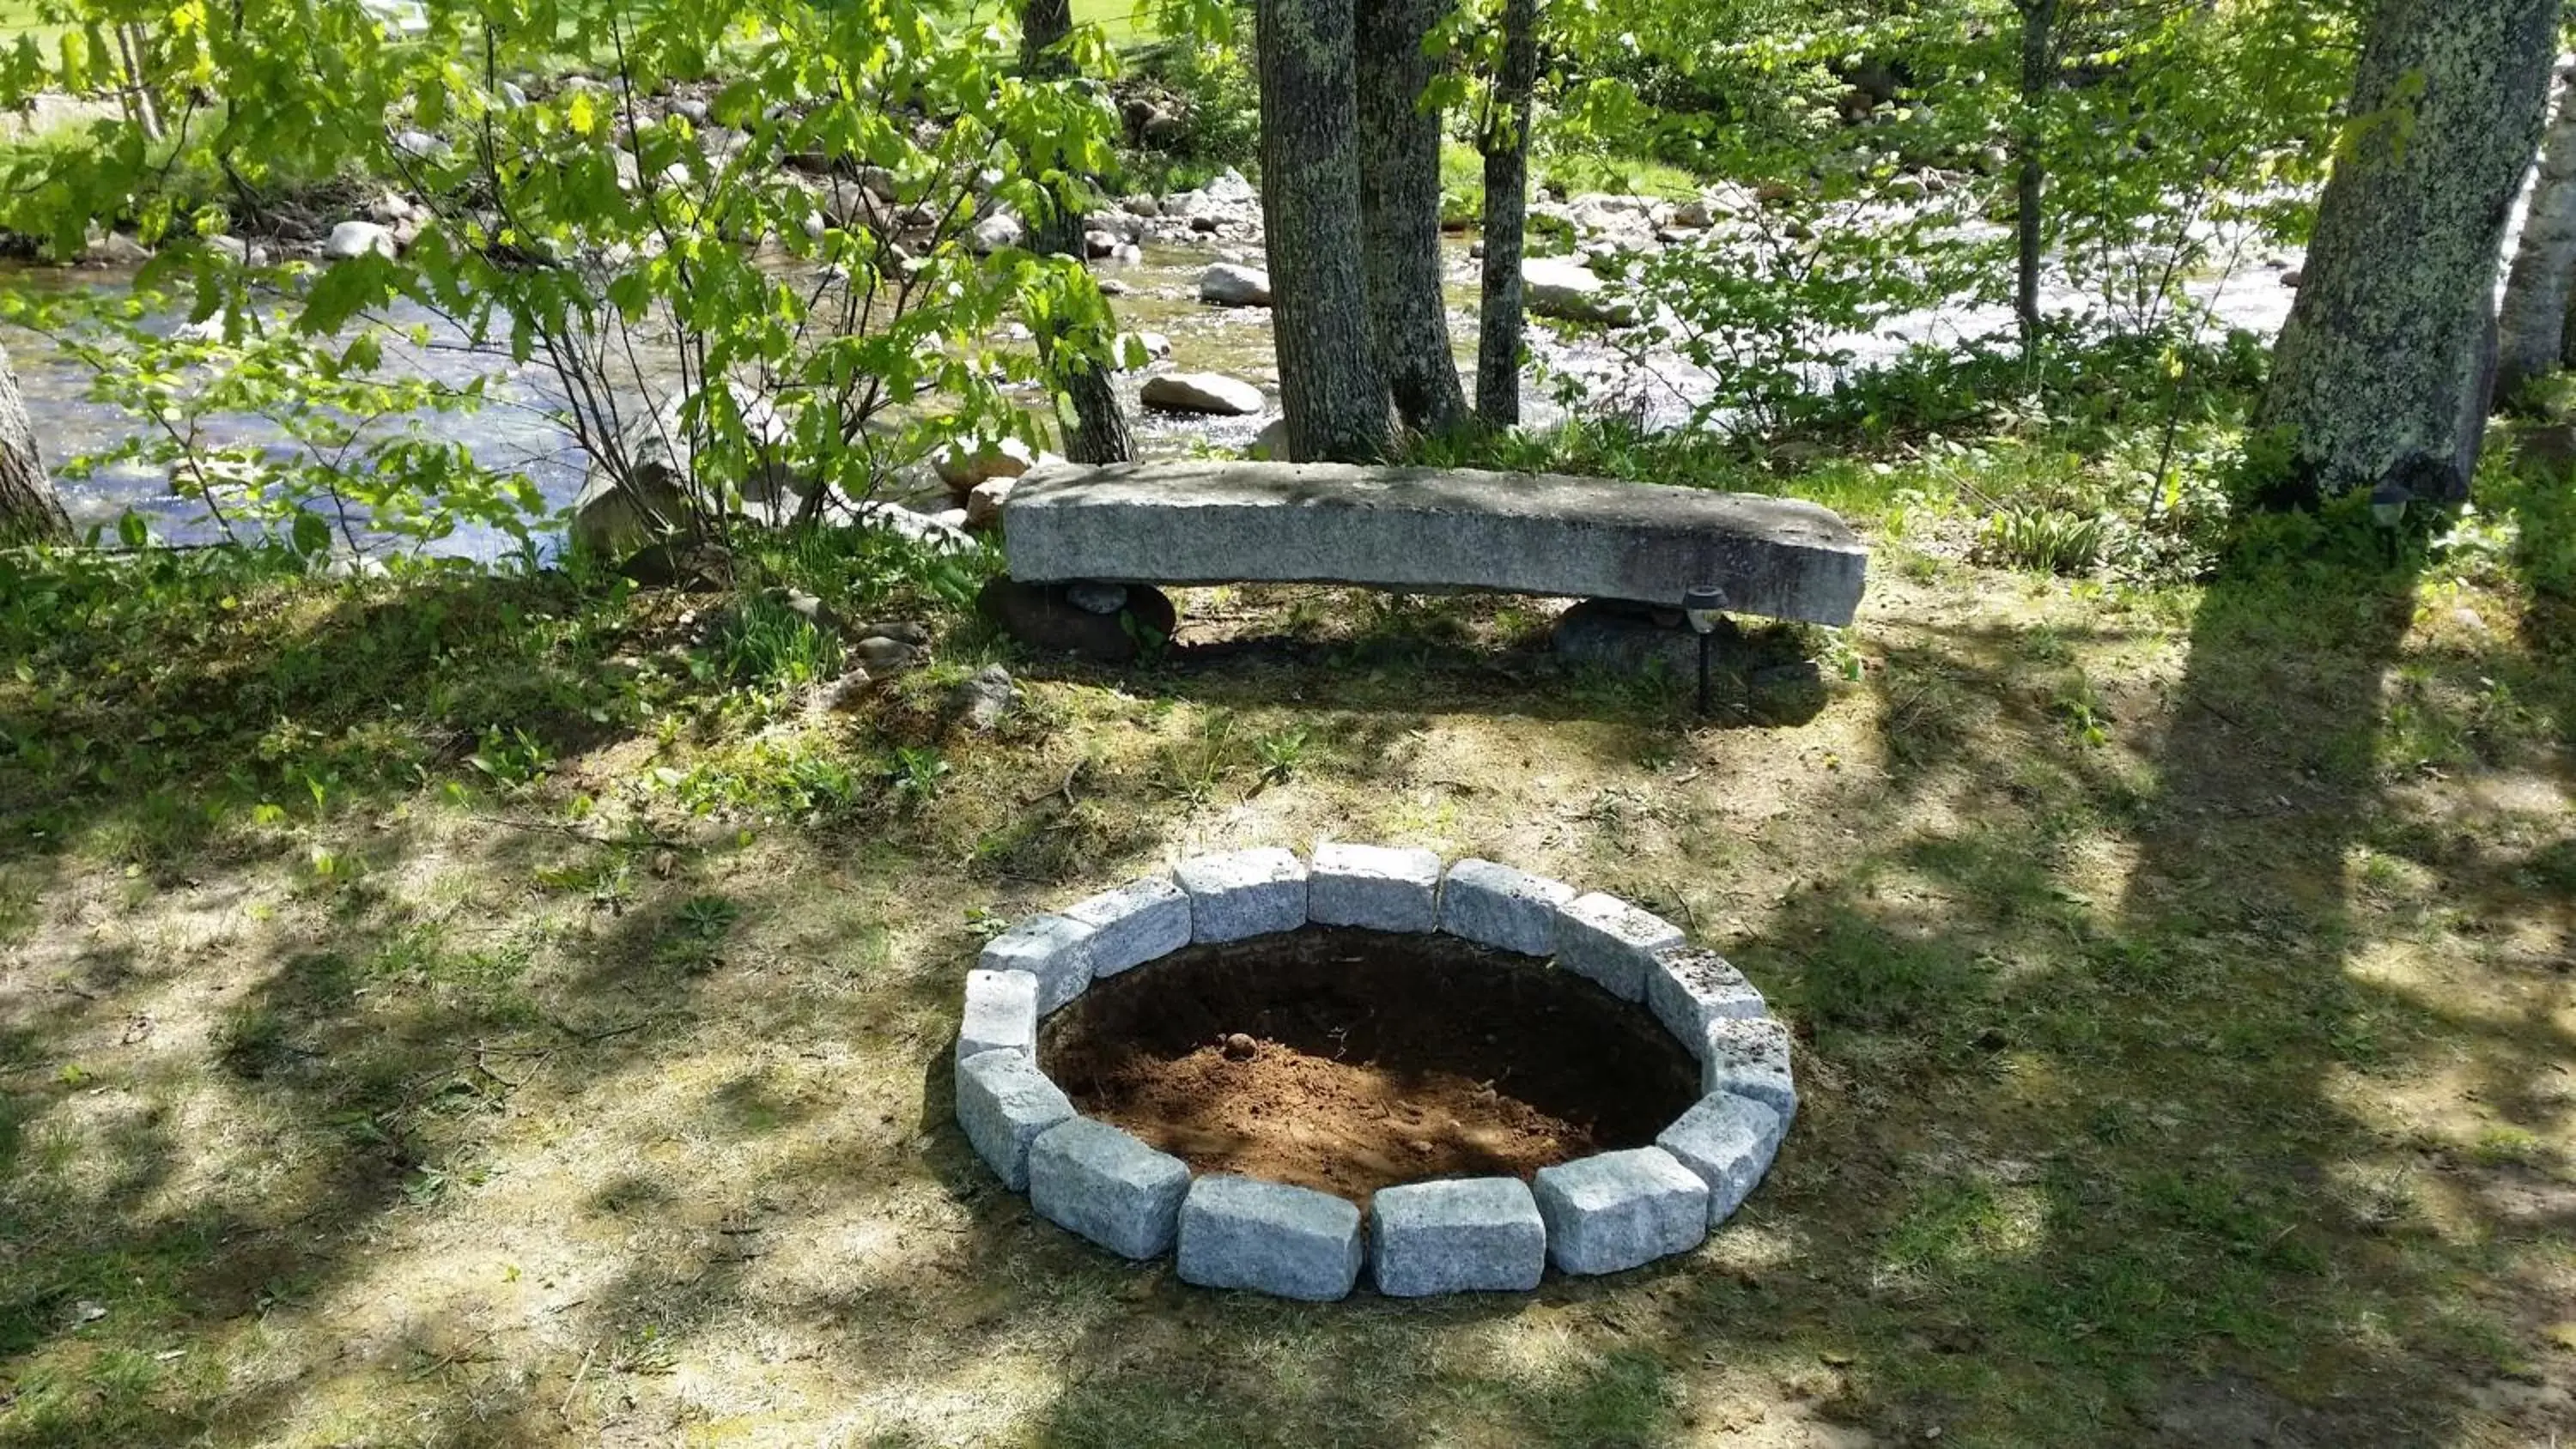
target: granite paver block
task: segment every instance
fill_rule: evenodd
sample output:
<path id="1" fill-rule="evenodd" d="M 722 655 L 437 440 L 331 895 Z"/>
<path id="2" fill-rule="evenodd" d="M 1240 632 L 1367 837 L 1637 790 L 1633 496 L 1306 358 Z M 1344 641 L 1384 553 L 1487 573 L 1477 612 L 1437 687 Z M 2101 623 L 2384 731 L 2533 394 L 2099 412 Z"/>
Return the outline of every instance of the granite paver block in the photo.
<path id="1" fill-rule="evenodd" d="M 1709 1190 L 1708 1223 L 1712 1228 L 1726 1221 L 1760 1181 L 1773 1160 L 1785 1129 L 1781 1116 L 1767 1104 L 1730 1092 L 1721 1092 L 1704 1097 L 1658 1136 L 1655 1142 L 1706 1184 Z"/>
<path id="2" fill-rule="evenodd" d="M 1096 977 L 1113 976 L 1191 943 L 1192 915 L 1189 896 L 1166 875 L 1138 879 L 1086 899 L 1060 912 L 1064 917 L 1092 929 L 1088 944 Z"/>
<path id="3" fill-rule="evenodd" d="M 1179 1221 L 1177 1271 L 1184 1281 L 1206 1287 L 1247 1289 L 1290 1299 L 1327 1302 L 1345 1297 L 1356 1282 L 1363 1256 L 1359 1209 L 1343 1199 L 1308 1189 L 1234 1176 L 1214 1175 L 1195 1179 L 1184 1200 Z"/>
<path id="4" fill-rule="evenodd" d="M 1093 928 L 1059 915 L 1038 915 L 1015 924 L 984 946 L 977 965 L 992 971 L 1024 970 L 1038 979 L 1038 1015 L 1048 1015 L 1081 994 L 1096 974 L 1089 944 Z"/>
<path id="5" fill-rule="evenodd" d="M 1180 1206 L 1192 1180 L 1187 1164 L 1106 1123 L 1076 1116 L 1053 1125 L 1035 1139 L 1027 1154 L 1030 1201 L 1037 1214 L 1111 1251 L 1132 1259 L 1153 1258 L 1171 1249 L 1176 1238 Z"/>
<path id="6" fill-rule="evenodd" d="M 1412 1297 L 1468 1291 L 1523 1291 L 1536 1287 L 1544 1271 L 1547 1247 L 1546 1227 L 1528 1185 L 1515 1178 L 1499 1177 L 1417 1183 L 1382 1188 L 1373 1195 L 1369 1223 L 1369 1246 L 1377 1288 L 1390 1297 Z"/>
<path id="7" fill-rule="evenodd" d="M 1003 1049 L 1034 1053 L 1039 980 L 1028 972 L 973 969 L 967 973 L 962 1024 L 956 1052 L 959 1062 L 988 1050 Z"/>
<path id="8" fill-rule="evenodd" d="M 1442 859 L 1431 850 L 1324 842 L 1313 849 L 1308 877 L 1308 918 L 1315 923 L 1409 933 L 1431 932 L 1437 925 L 1437 895 L 1442 869 Z"/>
<path id="9" fill-rule="evenodd" d="M 1606 1153 L 1541 1169 L 1534 1177 L 1533 1194 L 1547 1229 L 1549 1260 L 1565 1273 L 1583 1275 L 1614 1273 L 1693 1248 L 1705 1239 L 1709 1224 L 1707 1185 L 1667 1151 L 1652 1147 Z"/>
<path id="10" fill-rule="evenodd" d="M 1696 1057 L 1704 1056 L 1708 1024 L 1721 1018 L 1766 1016 L 1767 1006 L 1759 991 L 1718 953 L 1683 942 L 1655 952 L 1647 971 L 1645 1001 L 1659 1022 Z"/>
<path id="11" fill-rule="evenodd" d="M 1556 952 L 1558 908 L 1577 896 L 1572 886 L 1489 861 L 1470 858 L 1451 864 L 1440 889 L 1439 928 L 1445 933 L 1497 949 L 1543 958 Z"/>
<path id="12" fill-rule="evenodd" d="M 1298 928 L 1306 923 L 1307 883 L 1306 865 L 1292 852 L 1278 848 L 1262 848 L 1196 857 L 1176 866 L 1173 877 L 1190 898 L 1193 942 L 1203 943 L 1228 941 Z"/>
<path id="13" fill-rule="evenodd" d="M 1560 906 L 1556 930 L 1556 956 L 1559 967 L 1590 979 L 1624 1001 L 1641 1001 L 1645 995 L 1646 977 L 1656 952 L 1684 943 L 1680 928 L 1618 897 L 1594 891 Z"/>
<path id="14" fill-rule="evenodd" d="M 956 1071 L 956 1116 L 971 1145 L 1008 1188 L 1018 1192 L 1028 1186 L 1028 1149 L 1040 1134 L 1075 1114 L 1070 1100 L 1037 1067 L 1027 1054 L 1011 1050 L 992 1050 L 961 1060 Z"/>
<path id="15" fill-rule="evenodd" d="M 1790 1039 L 1787 1027 L 1775 1018 L 1723 1018 L 1711 1021 L 1704 1036 L 1702 1093 L 1732 1092 L 1765 1103 L 1781 1116 L 1784 1126 L 1794 1118 L 1797 1101 L 1791 1066 Z"/>

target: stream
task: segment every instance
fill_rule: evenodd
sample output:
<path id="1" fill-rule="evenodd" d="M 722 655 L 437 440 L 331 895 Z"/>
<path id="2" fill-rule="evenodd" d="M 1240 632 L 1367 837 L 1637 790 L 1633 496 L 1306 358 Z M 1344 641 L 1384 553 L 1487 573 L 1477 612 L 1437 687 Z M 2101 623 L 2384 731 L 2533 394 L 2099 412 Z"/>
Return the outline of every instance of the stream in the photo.
<path id="1" fill-rule="evenodd" d="M 1214 307 L 1198 301 L 1198 275 L 1219 254 L 1207 248 L 1148 247 L 1140 262 L 1095 262 L 1096 272 L 1126 288 L 1110 302 L 1124 330 L 1164 334 L 1171 356 L 1118 380 L 1142 457 L 1245 448 L 1276 410 L 1277 378 L 1267 309 Z M 540 366 L 512 367 L 505 359 L 444 350 L 408 353 L 402 362 L 460 381 L 480 370 L 496 376 L 495 402 L 476 412 L 432 414 L 421 421 L 429 436 L 466 445 L 485 464 L 525 471 L 551 506 L 568 506 L 581 488 L 586 463 L 557 414 L 553 378 Z M 1582 406 L 1616 404 L 1654 426 L 1682 426 L 1709 393 L 1711 380 L 1669 352 L 1639 357 L 1594 331 L 1568 328 L 1533 317 L 1528 340 L 1538 370 L 1574 379 Z M 146 424 L 120 407 L 92 400 L 89 369 L 39 336 L 0 326 L 47 464 L 111 448 Z M 178 494 L 159 469 L 122 464 L 59 482 L 76 527 L 113 526 L 129 508 L 145 516 L 158 536 L 178 543 L 221 536 L 200 502 Z M 2249 254 L 2232 272 L 2186 284 L 2216 329 L 2243 328 L 2268 339 L 2286 318 L 2293 292 L 2281 273 L 2294 259 Z M 2002 307 L 1953 307 L 1892 318 L 1868 334 L 1831 338 L 1858 370 L 1894 360 L 1913 342 L 1952 343 L 2011 330 L 2011 313 Z M 1141 409 L 1136 393 L 1145 376 L 1162 371 L 1220 372 L 1261 386 L 1272 409 L 1261 417 L 1219 418 Z M 1463 236 L 1444 239 L 1452 334 L 1462 369 L 1472 377 L 1478 264 Z M 129 289 L 131 272 L 27 269 L 0 274 L 0 287 Z M 282 438 L 272 423 L 251 416 L 211 420 L 209 434 L 222 442 L 267 444 Z M 436 552 L 489 557 L 511 546 L 504 534 L 486 529 L 461 531 L 433 546 Z M 1561 416 L 1546 381 L 1525 382 L 1525 419 L 1543 425 Z M 2047 311 L 2081 311 L 2099 304 L 2057 276 L 2046 291 Z M 930 509 L 947 506 L 944 493 L 931 481 L 893 499 Z M 646 357 L 645 372 L 677 376 L 675 357 Z"/>

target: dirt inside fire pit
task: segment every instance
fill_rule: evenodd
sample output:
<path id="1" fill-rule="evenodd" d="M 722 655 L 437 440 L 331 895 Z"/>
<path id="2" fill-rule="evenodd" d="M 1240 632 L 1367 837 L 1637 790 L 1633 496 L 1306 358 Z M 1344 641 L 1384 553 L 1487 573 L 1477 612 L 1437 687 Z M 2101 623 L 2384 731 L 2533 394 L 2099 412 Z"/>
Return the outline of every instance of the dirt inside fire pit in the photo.
<path id="1" fill-rule="evenodd" d="M 1543 1167 L 1602 1150 L 1646 1145 L 1696 1098 L 1696 1065 L 1640 1005 L 1618 1001 L 1584 979 L 1450 937 L 1313 928 L 1248 941 L 1191 947 L 1099 983 L 1044 1025 L 1040 1062 L 1083 1112 L 1123 1127 L 1202 1172 L 1229 1172 L 1317 1188 L 1363 1203 L 1379 1186 L 1471 1174 L 1528 1176 Z"/>

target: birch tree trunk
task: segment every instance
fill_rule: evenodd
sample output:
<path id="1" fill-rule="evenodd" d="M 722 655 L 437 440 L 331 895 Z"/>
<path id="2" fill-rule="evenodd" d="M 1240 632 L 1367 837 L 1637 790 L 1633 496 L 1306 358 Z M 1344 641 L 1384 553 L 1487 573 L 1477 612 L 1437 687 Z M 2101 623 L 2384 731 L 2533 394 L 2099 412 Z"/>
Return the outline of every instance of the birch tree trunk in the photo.
<path id="1" fill-rule="evenodd" d="M 0 351 L 0 545 L 67 542 L 73 538 L 72 526 L 38 452 L 31 422 L 6 351 Z"/>
<path id="2" fill-rule="evenodd" d="M 1451 431 L 1465 418 L 1467 406 L 1455 363 L 1443 298 L 1440 236 L 1439 111 L 1421 104 L 1436 69 L 1424 46 L 1446 0 L 1359 0 L 1356 28 L 1356 72 L 1363 248 L 1376 359 L 1401 420 L 1409 427 L 1434 433 Z"/>
<path id="3" fill-rule="evenodd" d="M 1273 291 L 1272 320 L 1290 459 L 1298 461 L 1378 462 L 1392 449 L 1388 391 L 1375 360 L 1362 248 L 1354 45 L 1356 34 L 1353 0 L 1258 0 L 1257 31 L 1263 210 Z"/>
<path id="4" fill-rule="evenodd" d="M 1482 136 L 1484 200 L 1481 224 L 1485 251 L 1482 261 L 1475 411 L 1479 420 L 1490 427 L 1507 428 L 1520 422 L 1520 356 L 1525 321 L 1522 268 L 1525 251 L 1528 153 L 1537 62 L 1537 0 L 1505 0 L 1502 15 L 1502 58 L 1493 84 L 1490 114 Z"/>
<path id="5" fill-rule="evenodd" d="M 1051 331 L 1041 331 L 1036 339 L 1044 362 L 1071 405 L 1072 418 L 1058 417 L 1065 455 L 1075 463 L 1104 464 L 1128 461 L 1134 456 L 1133 437 L 1108 372 L 1098 361 L 1065 348 Z M 1021 9 L 1023 68 L 1033 77 L 1063 74 L 1067 68 L 1061 56 L 1050 51 L 1072 33 L 1071 0 L 1026 0 Z M 1031 219 L 1031 243 L 1038 254 L 1061 253 L 1081 262 L 1086 256 L 1084 215 L 1078 208 L 1059 206 L 1045 216 Z"/>
<path id="6" fill-rule="evenodd" d="M 2300 289 L 2274 351 L 2271 379 L 2255 417 L 2256 430 L 2286 442 L 2288 471 L 2263 501 L 2292 505 L 2393 480 L 2419 499 L 2450 501 L 2465 497 L 2482 438 L 2494 356 L 2494 284 L 2503 227 L 2542 127 L 2560 0 L 2379 0 L 2365 24 L 2346 140 L 2324 193 Z"/>
<path id="7" fill-rule="evenodd" d="M 2559 365 L 2572 284 L 2576 282 L 2576 83 L 2563 87 L 2544 142 L 2523 229 L 2508 275 L 2498 319 L 2499 345 L 2493 403 L 2507 402 L 2523 383 Z"/>

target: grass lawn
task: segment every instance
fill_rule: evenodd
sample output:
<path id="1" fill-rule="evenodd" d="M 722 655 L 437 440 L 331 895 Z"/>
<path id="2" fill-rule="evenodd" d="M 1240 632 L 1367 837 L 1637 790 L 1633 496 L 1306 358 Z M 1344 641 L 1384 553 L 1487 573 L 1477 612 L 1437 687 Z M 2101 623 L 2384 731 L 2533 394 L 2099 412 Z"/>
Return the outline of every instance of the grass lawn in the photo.
<path id="1" fill-rule="evenodd" d="M 602 1443 L 1624 1445 L 2538 1444 L 2576 1419 L 2576 848 L 2572 620 L 2517 576 L 2541 529 L 2426 572 L 2272 566 L 2205 584 L 2128 588 L 1979 566 L 1959 543 L 1974 522 L 1927 461 L 1837 473 L 1876 550 L 1858 625 L 1815 645 L 1840 683 L 1814 723 L 1787 730 L 1693 724 L 1676 694 L 1558 673 L 1534 605 L 1284 589 L 1192 590 L 1184 638 L 1266 637 L 1226 657 L 1116 671 L 1019 656 L 927 585 L 818 556 L 796 575 L 856 615 L 929 617 L 939 660 L 844 715 L 808 707 L 793 648 L 692 642 L 723 601 L 553 580 L 314 581 L 212 559 L 0 570 L 0 1272 L 0 1446 Z M 1333 836 L 1489 855 L 1651 903 L 1736 960 L 1798 1029 L 1803 1111 L 1770 1180 L 1699 1253 L 1509 1299 L 1304 1306 L 1200 1291 L 1084 1247 L 995 1185 L 949 1123 L 959 981 L 985 931 L 1195 851 Z M 942 728 L 941 687 L 991 658 L 1019 673 L 1027 706 L 991 737 Z"/>

